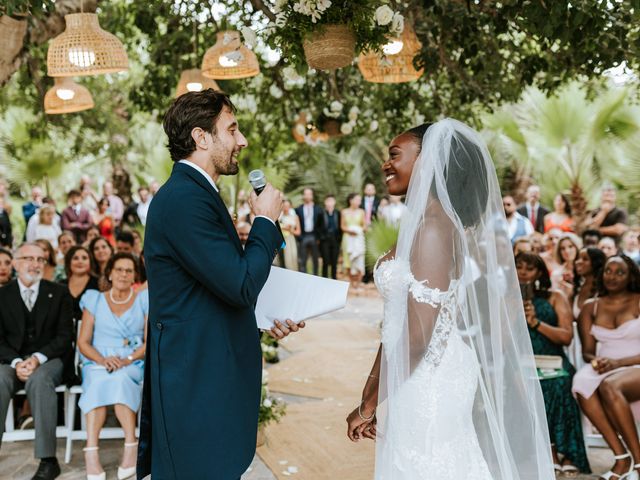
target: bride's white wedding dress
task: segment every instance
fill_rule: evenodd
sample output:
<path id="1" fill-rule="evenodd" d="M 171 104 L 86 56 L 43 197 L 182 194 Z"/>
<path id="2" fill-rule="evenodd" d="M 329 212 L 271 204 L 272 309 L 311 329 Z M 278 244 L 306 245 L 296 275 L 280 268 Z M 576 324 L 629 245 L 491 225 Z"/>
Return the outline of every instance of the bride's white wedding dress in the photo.
<path id="1" fill-rule="evenodd" d="M 383 450 L 377 453 L 385 457 L 386 471 L 376 470 L 376 480 L 464 479 L 493 480 L 480 448 L 473 422 L 472 413 L 480 371 L 480 367 L 473 350 L 463 341 L 456 325 L 459 283 L 454 281 L 446 292 L 428 287 L 414 278 L 407 261 L 391 259 L 380 262 L 374 272 L 375 283 L 385 301 L 382 345 L 393 345 L 400 334 L 401 323 L 407 308 L 407 296 L 412 295 L 415 301 L 429 304 L 439 311 L 427 352 L 397 393 L 388 413 Z"/>

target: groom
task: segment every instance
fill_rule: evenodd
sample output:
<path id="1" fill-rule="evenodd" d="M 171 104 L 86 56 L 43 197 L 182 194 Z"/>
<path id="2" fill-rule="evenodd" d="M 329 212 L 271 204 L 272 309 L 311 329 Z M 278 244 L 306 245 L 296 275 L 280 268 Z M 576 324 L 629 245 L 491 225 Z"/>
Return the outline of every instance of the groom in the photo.
<path id="1" fill-rule="evenodd" d="M 150 307 L 138 467 L 139 480 L 151 473 L 153 480 L 238 479 L 251 463 L 255 452 L 262 369 L 260 341 L 254 311 L 256 300 L 268 277 L 271 265 L 283 239 L 275 224 L 281 212 L 283 194 L 268 184 L 258 198 L 253 192 L 251 199 L 255 220 L 244 250 L 216 185 L 220 175 L 235 175 L 239 171 L 237 156 L 247 143 L 234 116 L 235 108 L 226 94 L 209 89 L 185 94 L 176 100 L 165 115 L 164 124 L 171 156 L 175 164 L 170 178 L 155 196 L 148 213 L 144 251 L 149 284 Z M 288 327 L 278 322 L 271 334 L 280 338 L 299 328 L 290 322 Z"/>

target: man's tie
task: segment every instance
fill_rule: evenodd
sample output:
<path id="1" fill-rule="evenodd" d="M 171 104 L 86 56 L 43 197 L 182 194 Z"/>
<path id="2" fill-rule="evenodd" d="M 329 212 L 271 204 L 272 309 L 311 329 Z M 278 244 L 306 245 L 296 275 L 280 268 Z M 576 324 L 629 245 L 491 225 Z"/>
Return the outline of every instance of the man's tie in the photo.
<path id="1" fill-rule="evenodd" d="M 34 305 L 33 298 L 34 291 L 31 289 L 27 289 L 24 294 L 25 296 L 24 301 L 25 299 L 25 304 L 29 312 L 31 312 L 33 308 Z"/>
<path id="2" fill-rule="evenodd" d="M 531 207 L 531 215 L 530 220 L 535 229 L 536 226 L 536 215 L 535 208 L 533 207 Z"/>

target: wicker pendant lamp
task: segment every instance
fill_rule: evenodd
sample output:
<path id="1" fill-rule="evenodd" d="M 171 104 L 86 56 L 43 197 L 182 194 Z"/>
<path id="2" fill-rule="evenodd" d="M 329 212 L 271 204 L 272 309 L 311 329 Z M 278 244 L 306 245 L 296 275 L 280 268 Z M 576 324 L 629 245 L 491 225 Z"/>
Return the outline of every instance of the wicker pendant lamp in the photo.
<path id="1" fill-rule="evenodd" d="M 94 107 L 94 102 L 90 93 L 87 88 L 74 82 L 71 77 L 59 77 L 55 79 L 54 86 L 47 91 L 44 100 L 44 106 L 46 114 L 60 114 L 71 113 L 86 110 Z"/>
<path id="2" fill-rule="evenodd" d="M 128 58 L 123 45 L 117 37 L 101 29 L 98 20 L 98 16 L 94 13 L 78 13 L 65 15 L 66 27 L 64 32 L 52 40 L 48 49 L 47 60 L 48 75 L 53 77 L 94 75 L 120 72 L 128 69 Z"/>
<path id="3" fill-rule="evenodd" d="M 415 31 L 407 23 L 400 37 L 390 39 L 389 43 L 384 46 L 382 54 L 376 53 L 364 53 L 359 56 L 358 66 L 365 80 L 376 83 L 399 83 L 415 81 L 424 73 L 424 69 L 416 70 L 413 65 L 413 59 L 421 48 L 421 44 L 417 38 Z"/>
<path id="4" fill-rule="evenodd" d="M 213 80 L 202 75 L 202 71 L 198 68 L 193 68 L 182 71 L 176 90 L 175 97 L 176 98 L 190 91 L 201 91 L 210 88 L 216 90 L 220 90 L 218 84 Z M 198 25 L 197 20 L 194 20 L 193 27 L 194 40 L 193 44 L 194 48 L 193 55 L 193 61 L 196 61 L 198 54 Z"/>
<path id="5" fill-rule="evenodd" d="M 261 73 L 256 55 L 241 42 L 239 31 L 223 31 L 217 33 L 216 42 L 205 54 L 202 63 L 202 74 L 207 78 L 228 80 L 245 78 L 255 76 Z"/>
<path id="6" fill-rule="evenodd" d="M 175 98 L 176 98 L 190 91 L 201 91 L 210 88 L 220 91 L 220 89 L 217 83 L 212 79 L 204 77 L 200 69 L 195 68 L 182 71 L 176 90 Z"/>

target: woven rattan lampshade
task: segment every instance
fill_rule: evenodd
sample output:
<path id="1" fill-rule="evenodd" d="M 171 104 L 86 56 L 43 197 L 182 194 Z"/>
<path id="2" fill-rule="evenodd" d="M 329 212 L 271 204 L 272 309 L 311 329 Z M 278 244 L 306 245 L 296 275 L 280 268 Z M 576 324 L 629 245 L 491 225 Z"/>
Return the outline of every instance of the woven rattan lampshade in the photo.
<path id="1" fill-rule="evenodd" d="M 413 65 L 413 59 L 420 50 L 421 45 L 413 29 L 408 25 L 406 25 L 402 34 L 399 38 L 390 39 L 390 43 L 383 48 L 384 54 L 374 53 L 361 54 L 358 62 L 358 66 L 365 80 L 376 83 L 400 83 L 413 81 L 418 79 L 423 73 L 424 69 L 416 70 Z"/>
<path id="2" fill-rule="evenodd" d="M 312 68 L 320 70 L 332 70 L 344 67 L 352 63 L 355 56 L 355 50 L 356 38 L 354 34 L 348 26 L 340 25 L 327 25 L 322 28 L 303 41 L 303 47 L 308 65 Z"/>
<path id="3" fill-rule="evenodd" d="M 46 114 L 58 114 L 71 113 L 89 109 L 94 107 L 94 102 L 90 93 L 87 88 L 74 82 L 72 78 L 68 77 L 55 78 L 55 84 L 46 94 L 44 100 L 44 106 Z"/>
<path id="4" fill-rule="evenodd" d="M 75 76 L 105 74 L 123 71 L 128 69 L 128 58 L 123 45 L 117 37 L 101 29 L 99 24 L 97 15 L 93 13 L 78 13 L 65 15 L 66 27 L 64 32 L 50 42 L 47 58 L 48 75 L 53 77 L 64 76 Z"/>
<path id="5" fill-rule="evenodd" d="M 204 56 L 201 69 L 204 77 L 215 79 L 225 79 L 225 80 L 246 78 L 258 75 L 260 70 L 256 55 L 241 42 L 239 31 L 223 31 L 217 33 L 216 42 L 212 47 L 207 50 Z"/>
<path id="6" fill-rule="evenodd" d="M 205 89 L 211 88 L 219 91 L 220 89 L 218 85 L 214 80 L 203 76 L 201 70 L 196 68 L 197 69 L 190 69 L 182 71 L 176 90 L 176 98 L 190 91 L 201 91 Z"/>

